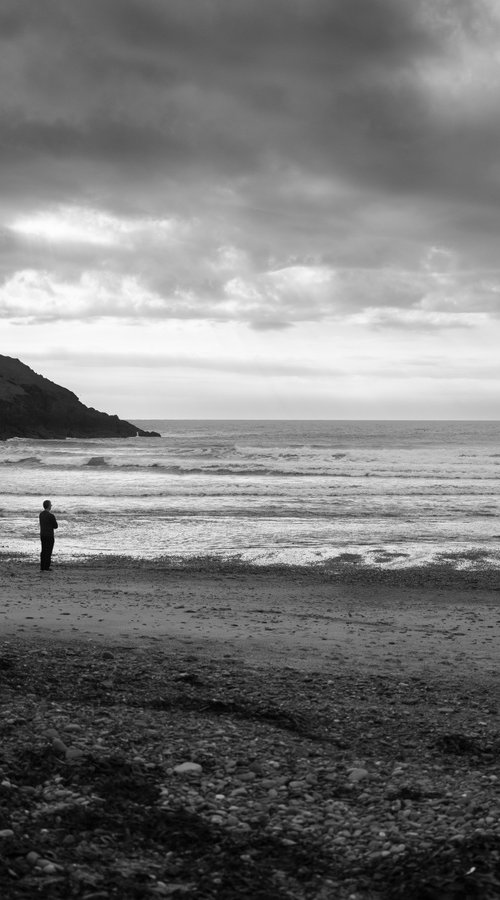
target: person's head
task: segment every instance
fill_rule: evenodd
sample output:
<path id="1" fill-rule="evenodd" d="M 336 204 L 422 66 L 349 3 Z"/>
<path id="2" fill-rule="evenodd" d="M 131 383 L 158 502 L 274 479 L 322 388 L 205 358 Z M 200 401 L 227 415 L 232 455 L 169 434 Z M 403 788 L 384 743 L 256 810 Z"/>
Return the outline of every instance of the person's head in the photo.
<path id="1" fill-rule="evenodd" d="M 50 510 L 52 505 L 50 500 L 44 500 L 43 502 L 43 506 L 44 510 Z"/>

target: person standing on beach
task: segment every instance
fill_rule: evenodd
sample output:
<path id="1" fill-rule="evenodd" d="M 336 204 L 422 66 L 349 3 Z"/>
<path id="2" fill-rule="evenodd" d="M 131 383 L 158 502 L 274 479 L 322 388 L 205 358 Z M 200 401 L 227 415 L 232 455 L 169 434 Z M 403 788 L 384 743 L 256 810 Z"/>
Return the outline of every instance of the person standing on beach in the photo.
<path id="1" fill-rule="evenodd" d="M 54 530 L 58 528 L 57 520 L 51 510 L 52 505 L 50 500 L 43 500 L 43 510 L 39 513 L 41 546 L 40 563 L 40 567 L 41 571 L 46 571 L 50 570 L 52 552 L 54 545 Z"/>

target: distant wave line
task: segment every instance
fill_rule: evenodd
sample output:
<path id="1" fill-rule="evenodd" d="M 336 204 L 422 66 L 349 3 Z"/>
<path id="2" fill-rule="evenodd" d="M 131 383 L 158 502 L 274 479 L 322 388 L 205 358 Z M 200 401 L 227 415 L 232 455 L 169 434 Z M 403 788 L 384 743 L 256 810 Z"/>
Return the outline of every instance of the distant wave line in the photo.
<path id="1" fill-rule="evenodd" d="M 402 522 L 420 523 L 425 529 L 425 522 L 448 521 L 451 514 L 460 520 L 487 519 L 500 518 L 500 512 L 488 512 L 477 509 L 425 510 L 424 514 L 420 511 L 413 512 L 407 508 L 396 510 L 336 510 L 300 509 L 274 506 L 270 505 L 254 508 L 228 507 L 224 509 L 186 509 L 173 507 L 157 508 L 130 505 L 120 508 L 102 508 L 98 505 L 94 508 L 78 507 L 78 518 L 112 519 L 123 520 L 125 527 L 127 517 L 133 514 L 138 519 L 149 519 L 153 521 L 162 519 L 175 520 L 179 519 L 256 520 L 285 520 L 349 521 L 353 523 L 361 521 L 379 521 L 389 519 Z M 12 517 L 33 517 L 32 509 L 19 509 L 14 512 L 9 508 L 8 515 Z M 62 520 L 66 513 L 72 516 L 73 510 L 62 508 L 58 513 Z M 0 508 L 0 516 L 5 518 L 4 513 Z"/>
<path id="2" fill-rule="evenodd" d="M 38 459 L 8 460 L 0 461 L 0 466 L 30 468 L 34 469 L 38 467 L 51 471 L 57 470 L 62 473 L 72 471 L 91 470 L 112 472 L 141 471 L 160 472 L 181 478 L 190 476 L 215 477 L 261 477 L 268 478 L 339 479 L 364 481 L 365 479 L 414 482 L 418 481 L 443 483 L 452 482 L 500 482 L 500 474 L 495 473 L 480 475 L 448 474 L 421 472 L 407 473 L 384 471 L 345 471 L 341 472 L 324 469 L 314 471 L 298 469 L 288 470 L 286 469 L 260 466 L 244 468 L 237 465 L 230 467 L 186 467 L 157 463 L 150 463 L 142 465 L 110 462 L 89 463 L 89 461 L 76 464 L 46 463 Z"/>

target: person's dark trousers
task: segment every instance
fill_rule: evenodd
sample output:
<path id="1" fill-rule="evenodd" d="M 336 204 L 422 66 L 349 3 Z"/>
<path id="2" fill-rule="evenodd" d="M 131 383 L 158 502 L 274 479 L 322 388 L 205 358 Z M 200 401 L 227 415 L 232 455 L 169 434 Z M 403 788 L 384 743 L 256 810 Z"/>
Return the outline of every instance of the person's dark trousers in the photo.
<path id="1" fill-rule="evenodd" d="M 41 546 L 40 563 L 40 567 L 42 571 L 51 569 L 50 568 L 52 552 L 54 545 L 54 538 L 52 537 L 41 536 Z"/>

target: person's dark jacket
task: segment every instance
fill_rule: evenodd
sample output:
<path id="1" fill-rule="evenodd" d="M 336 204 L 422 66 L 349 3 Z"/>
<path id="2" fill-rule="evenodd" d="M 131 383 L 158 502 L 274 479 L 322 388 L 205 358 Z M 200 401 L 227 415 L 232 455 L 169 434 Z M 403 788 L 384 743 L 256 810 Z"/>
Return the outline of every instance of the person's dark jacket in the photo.
<path id="1" fill-rule="evenodd" d="M 44 509 L 39 513 L 40 527 L 40 533 L 41 537 L 54 537 L 54 530 L 58 528 L 58 524 L 54 514 L 49 511 Z"/>

